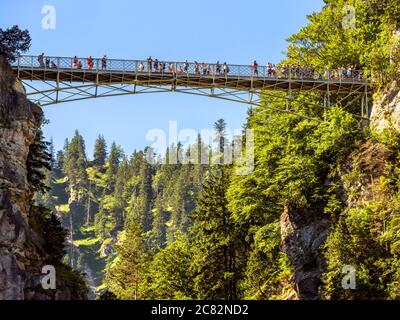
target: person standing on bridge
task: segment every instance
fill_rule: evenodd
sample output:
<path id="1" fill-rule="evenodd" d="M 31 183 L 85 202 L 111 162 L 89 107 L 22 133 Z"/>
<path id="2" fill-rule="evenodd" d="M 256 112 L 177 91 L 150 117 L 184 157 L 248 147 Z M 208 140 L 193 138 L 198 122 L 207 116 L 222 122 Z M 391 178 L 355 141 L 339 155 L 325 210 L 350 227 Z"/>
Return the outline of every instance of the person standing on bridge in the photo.
<path id="1" fill-rule="evenodd" d="M 44 68 L 45 65 L 44 62 L 45 57 L 44 59 L 44 53 L 42 53 L 38 55 L 38 59 L 37 59 L 41 68 Z"/>
<path id="2" fill-rule="evenodd" d="M 186 60 L 184 64 L 184 71 L 188 76 L 189 70 L 189 64 L 187 60 Z"/>
<path id="3" fill-rule="evenodd" d="M 153 65 L 154 71 L 157 72 L 158 70 L 159 63 L 158 59 L 155 59 Z"/>
<path id="4" fill-rule="evenodd" d="M 199 64 L 196 60 L 194 63 L 194 71 L 196 75 L 200 74 L 199 69 Z"/>
<path id="5" fill-rule="evenodd" d="M 143 72 L 144 70 L 144 66 L 142 62 L 141 61 L 138 67 L 138 71 L 140 72 Z"/>
<path id="6" fill-rule="evenodd" d="M 348 79 L 353 78 L 354 68 L 354 66 L 352 65 L 348 67 L 347 72 L 347 77 L 350 78 Z"/>
<path id="7" fill-rule="evenodd" d="M 207 65 L 203 62 L 201 65 L 201 67 L 203 75 L 207 75 Z"/>
<path id="8" fill-rule="evenodd" d="M 272 64 L 273 63 L 269 62 L 267 64 L 267 75 L 270 79 L 272 76 Z"/>
<path id="9" fill-rule="evenodd" d="M 154 66 L 156 67 L 156 71 L 160 73 L 162 72 L 162 63 L 160 61 L 156 60 L 157 61 L 157 65 L 155 62 Z"/>
<path id="10" fill-rule="evenodd" d="M 93 67 L 94 65 L 92 56 L 90 55 L 87 59 L 87 63 L 88 69 L 93 69 Z"/>
<path id="11" fill-rule="evenodd" d="M 213 70 L 211 65 L 209 64 L 207 68 L 207 75 L 213 75 Z"/>
<path id="12" fill-rule="evenodd" d="M 221 73 L 221 66 L 219 62 L 220 61 L 217 61 L 216 66 L 216 75 L 220 75 Z"/>
<path id="13" fill-rule="evenodd" d="M 276 78 L 278 70 L 277 66 L 278 65 L 274 64 L 272 66 L 272 75 L 275 79 Z"/>
<path id="14" fill-rule="evenodd" d="M 178 65 L 177 68 L 176 73 L 178 74 L 182 74 L 182 69 L 181 65 Z"/>
<path id="15" fill-rule="evenodd" d="M 72 67 L 73 69 L 77 69 L 78 67 L 78 60 L 77 56 L 74 56 L 73 60 L 72 61 Z"/>
<path id="16" fill-rule="evenodd" d="M 258 77 L 258 64 L 256 60 L 255 59 L 252 65 L 253 72 L 253 76 Z"/>
<path id="17" fill-rule="evenodd" d="M 174 72 L 174 64 L 173 63 L 169 63 L 168 66 L 168 72 L 173 74 Z"/>
<path id="18" fill-rule="evenodd" d="M 147 68 L 149 73 L 153 72 L 152 71 L 152 61 L 153 61 L 151 56 L 150 55 L 147 59 Z"/>
<path id="19" fill-rule="evenodd" d="M 107 66 L 107 58 L 106 54 L 103 54 L 102 61 L 101 59 L 102 63 L 102 70 L 106 70 Z"/>
<path id="20" fill-rule="evenodd" d="M 286 65 L 282 65 L 281 73 L 284 78 L 287 78 L 288 76 L 288 67 Z"/>
<path id="21" fill-rule="evenodd" d="M 223 70 L 224 76 L 227 76 L 230 71 L 229 67 L 225 61 L 223 65 Z"/>

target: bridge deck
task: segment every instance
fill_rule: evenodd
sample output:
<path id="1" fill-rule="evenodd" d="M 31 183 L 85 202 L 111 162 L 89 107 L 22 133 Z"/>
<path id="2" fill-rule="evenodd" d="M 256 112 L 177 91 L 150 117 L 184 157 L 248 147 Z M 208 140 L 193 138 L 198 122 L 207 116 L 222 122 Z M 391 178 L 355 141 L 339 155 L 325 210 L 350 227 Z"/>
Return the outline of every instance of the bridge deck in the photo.
<path id="1" fill-rule="evenodd" d="M 226 88 L 239 89 L 248 91 L 252 90 L 266 90 L 321 91 L 329 91 L 333 93 L 365 92 L 366 83 L 364 81 L 344 80 L 338 80 L 334 79 L 328 80 L 319 79 L 295 78 L 290 79 L 284 78 L 237 76 L 232 75 L 224 76 L 216 76 L 189 74 L 190 75 L 183 74 L 179 75 L 170 73 L 144 72 L 134 72 L 114 70 L 101 71 L 91 70 L 52 69 L 29 68 L 22 67 L 18 68 L 14 67 L 14 71 L 17 77 L 22 80 L 56 81 L 61 82 L 97 83 L 101 84 L 108 83 L 112 84 L 133 83 L 137 83 L 141 85 L 166 86 L 172 85 L 183 86 L 194 86 L 207 89 L 214 88 Z"/>
<path id="2" fill-rule="evenodd" d="M 183 71 L 186 62 L 158 62 L 165 67 L 157 72 L 147 61 L 133 60 L 118 60 L 108 59 L 104 65 L 102 59 L 94 59 L 91 67 L 86 58 L 80 58 L 74 59 L 84 63 L 81 68 L 73 68 L 74 64 L 73 58 L 47 57 L 48 62 L 40 62 L 37 56 L 22 56 L 12 65 L 16 75 L 22 80 L 30 80 L 103 84 L 118 84 L 133 83 L 146 86 L 184 86 L 209 89 L 216 88 L 224 88 L 248 91 L 270 90 L 319 91 L 333 93 L 362 93 L 370 90 L 367 80 L 361 77 L 362 72 L 354 71 L 354 77 L 342 77 L 339 70 L 314 70 L 300 75 L 290 71 L 283 75 L 281 71 L 271 74 L 265 66 L 258 66 L 258 77 L 254 73 L 254 69 L 248 65 L 229 65 L 229 73 L 225 75 L 218 75 L 216 64 L 207 64 L 207 68 L 210 68 L 210 74 L 204 74 L 200 64 L 191 63 L 187 63 L 187 72 Z M 173 72 L 166 72 L 168 65 L 173 66 Z M 223 65 L 221 64 L 221 73 L 223 73 Z M 181 68 L 181 73 L 175 72 Z"/>
<path id="3" fill-rule="evenodd" d="M 320 107 L 330 107 L 332 94 L 341 95 L 334 101 L 346 108 L 350 104 L 357 99 L 362 98 L 361 116 L 369 115 L 369 98 L 372 88 L 361 71 L 340 69 L 339 70 L 317 69 L 310 67 L 275 67 L 259 66 L 256 73 L 255 68 L 249 65 L 233 65 L 159 61 L 124 60 L 102 59 L 25 56 L 20 56 L 12 65 L 15 74 L 23 83 L 27 91 L 27 95 L 30 100 L 42 106 L 46 106 L 66 102 L 95 98 L 145 93 L 176 92 L 210 97 L 257 106 L 262 105 L 269 96 L 275 99 L 280 99 L 285 102 L 288 110 L 291 104 L 297 103 L 295 97 L 291 92 L 319 92 L 323 94 Z M 280 91 L 286 93 L 277 95 L 274 91 Z"/>

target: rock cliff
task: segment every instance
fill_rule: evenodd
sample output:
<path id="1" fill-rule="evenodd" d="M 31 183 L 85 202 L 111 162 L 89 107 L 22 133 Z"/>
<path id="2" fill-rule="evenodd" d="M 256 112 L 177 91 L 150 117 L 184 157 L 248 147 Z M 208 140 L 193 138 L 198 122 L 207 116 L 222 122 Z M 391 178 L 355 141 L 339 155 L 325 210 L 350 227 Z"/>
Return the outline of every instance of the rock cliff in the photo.
<path id="1" fill-rule="evenodd" d="M 379 131 L 392 125 L 400 132 L 400 86 L 398 81 L 394 81 L 388 89 L 376 94 L 371 114 L 371 126 Z"/>
<path id="2" fill-rule="evenodd" d="M 68 287 L 68 277 L 57 277 L 57 290 L 45 290 L 41 289 L 42 268 L 50 258 L 46 252 L 43 236 L 32 227 L 30 217 L 35 214 L 32 204 L 33 193 L 29 185 L 27 174 L 27 160 L 29 156 L 30 147 L 35 138 L 43 118 L 42 110 L 26 98 L 22 85 L 17 82 L 10 67 L 4 58 L 0 54 L 0 299 L 84 299 L 86 295 L 85 291 L 80 288 Z"/>
<path id="3" fill-rule="evenodd" d="M 324 258 L 319 249 L 326 239 L 329 229 L 329 221 L 322 212 L 317 212 L 319 210 L 286 208 L 281 216 L 281 226 L 282 246 L 284 251 L 288 256 L 294 268 L 294 281 L 296 286 L 296 290 L 300 299 L 311 300 L 318 299 L 318 290 L 321 283 L 321 277 L 325 270 L 324 262 Z"/>
<path id="4" fill-rule="evenodd" d="M 321 277 L 326 271 L 326 263 L 323 251 L 324 245 L 331 228 L 338 221 L 330 221 L 327 215 L 315 208 L 295 209 L 286 207 L 281 216 L 282 249 L 286 253 L 294 268 L 294 282 L 299 299 L 319 299 L 320 286 L 322 282 Z M 390 162 L 388 149 L 380 143 L 368 141 L 364 141 L 361 145 L 354 149 L 338 171 L 336 175 L 338 186 L 337 194 L 347 210 L 361 208 L 378 196 L 385 198 L 378 193 L 380 178 L 386 177 L 385 168 L 385 163 Z M 394 81 L 390 86 L 374 95 L 370 126 L 372 130 L 379 133 L 386 129 L 393 128 L 400 132 L 400 82 Z"/>

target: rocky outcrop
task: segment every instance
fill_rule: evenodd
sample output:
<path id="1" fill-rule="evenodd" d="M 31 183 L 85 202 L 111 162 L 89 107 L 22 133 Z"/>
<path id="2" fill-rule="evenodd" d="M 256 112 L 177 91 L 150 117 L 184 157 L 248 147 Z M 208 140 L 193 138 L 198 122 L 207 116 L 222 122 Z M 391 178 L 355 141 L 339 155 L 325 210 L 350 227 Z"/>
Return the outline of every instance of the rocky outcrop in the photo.
<path id="1" fill-rule="evenodd" d="M 329 228 L 329 221 L 322 213 L 310 208 L 302 209 L 285 208 L 281 218 L 282 249 L 286 253 L 294 268 L 294 281 L 296 286 L 296 290 L 300 299 L 309 300 L 318 299 L 318 292 L 321 281 L 321 276 L 325 271 L 324 258 L 321 251 L 321 246 L 326 239 Z"/>
<path id="2" fill-rule="evenodd" d="M 45 253 L 42 235 L 38 234 L 30 224 L 31 205 L 32 193 L 29 186 L 27 175 L 27 163 L 30 147 L 35 138 L 43 117 L 42 110 L 26 98 L 22 85 L 17 82 L 10 67 L 0 54 L 0 299 L 60 299 L 85 298 L 86 293 L 72 288 L 68 288 L 65 278 L 57 277 L 57 289 L 50 294 L 41 288 L 42 269 L 49 257 Z"/>
<path id="3" fill-rule="evenodd" d="M 382 93 L 376 95 L 371 113 L 371 127 L 375 129 L 379 132 L 386 128 L 392 126 L 400 132 L 400 85 L 398 81 L 394 81 L 389 88 Z"/>
<path id="4" fill-rule="evenodd" d="M 371 127 L 375 129 L 379 132 L 388 127 L 393 125 L 396 130 L 400 131 L 400 82 L 397 80 L 400 73 L 400 69 L 399 65 L 400 61 L 400 30 L 393 31 L 393 40 L 391 45 L 390 62 L 397 74 L 396 80 L 392 82 L 390 86 L 381 90 L 375 94 L 373 105 L 371 112 Z"/>

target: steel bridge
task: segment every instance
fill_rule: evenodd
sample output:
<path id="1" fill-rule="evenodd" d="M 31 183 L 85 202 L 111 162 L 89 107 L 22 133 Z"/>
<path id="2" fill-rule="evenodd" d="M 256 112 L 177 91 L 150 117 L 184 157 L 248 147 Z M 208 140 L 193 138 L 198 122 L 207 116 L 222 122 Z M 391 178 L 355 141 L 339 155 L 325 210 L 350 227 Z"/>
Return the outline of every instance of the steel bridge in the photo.
<path id="1" fill-rule="evenodd" d="M 361 71 L 336 70 L 307 68 L 293 68 L 281 66 L 277 68 L 262 66 L 258 66 L 256 71 L 253 65 L 230 65 L 206 63 L 147 60 L 126 60 L 65 57 L 19 56 L 12 65 L 15 74 L 24 85 L 29 99 L 42 106 L 86 99 L 121 95 L 164 92 L 178 92 L 211 97 L 258 106 L 270 96 L 275 99 L 285 99 L 286 109 L 281 111 L 290 112 L 290 104 L 294 101 L 293 92 L 319 92 L 324 97 L 323 102 L 319 107 L 329 108 L 332 94 L 340 98 L 334 101 L 346 107 L 358 99 L 361 99 L 361 118 L 369 119 L 369 97 L 372 89 Z M 284 95 L 275 93 L 285 91 Z"/>

